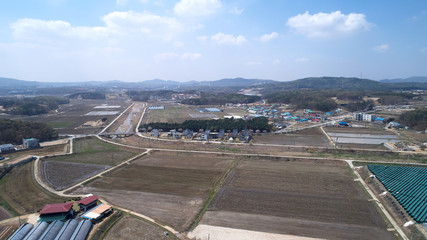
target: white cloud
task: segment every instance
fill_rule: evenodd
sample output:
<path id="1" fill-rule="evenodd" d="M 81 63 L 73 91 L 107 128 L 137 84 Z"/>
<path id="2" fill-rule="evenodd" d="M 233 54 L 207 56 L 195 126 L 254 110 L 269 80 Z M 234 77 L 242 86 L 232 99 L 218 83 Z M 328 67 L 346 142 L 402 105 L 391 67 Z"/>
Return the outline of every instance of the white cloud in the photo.
<path id="1" fill-rule="evenodd" d="M 237 15 L 241 15 L 242 14 L 244 10 L 243 8 L 239 8 L 235 6 L 236 7 L 233 7 L 230 11 L 230 13 Z"/>
<path id="2" fill-rule="evenodd" d="M 329 13 L 322 13 L 322 12 L 312 15 L 308 12 L 289 18 L 287 22 L 288 26 L 294 29 L 299 33 L 305 35 L 309 37 L 327 37 L 334 36 L 342 34 L 348 34 L 367 29 L 373 24 L 367 22 L 365 14 L 355 13 L 351 13 L 347 15 L 343 14 L 339 11 Z"/>
<path id="3" fill-rule="evenodd" d="M 228 45 L 240 45 L 248 41 L 246 39 L 244 36 L 240 35 L 236 36 L 229 34 L 225 34 L 221 32 L 212 36 L 211 39 L 221 45 L 223 44 Z"/>
<path id="4" fill-rule="evenodd" d="M 181 55 L 181 58 L 185 60 L 195 60 L 201 57 L 201 54 L 199 53 L 185 53 Z"/>
<path id="5" fill-rule="evenodd" d="M 424 47 L 419 50 L 422 52 L 427 52 L 427 47 Z"/>
<path id="6" fill-rule="evenodd" d="M 273 39 L 278 37 L 278 33 L 277 32 L 273 32 L 270 34 L 266 34 L 261 36 L 260 40 L 263 42 L 268 42 L 272 40 Z"/>
<path id="7" fill-rule="evenodd" d="M 381 44 L 383 45 L 374 46 L 372 49 L 377 52 L 387 52 L 385 51 L 389 50 L 389 45 L 387 44 Z"/>
<path id="8" fill-rule="evenodd" d="M 103 41 L 107 37 L 115 36 L 136 37 L 145 36 L 159 38 L 166 40 L 170 40 L 180 32 L 194 30 L 194 28 L 184 26 L 181 22 L 174 18 L 161 16 L 145 12 L 141 13 L 129 11 L 127 12 L 112 12 L 104 16 L 102 19 L 106 26 L 93 27 L 81 26 L 73 26 L 69 23 L 64 21 L 48 21 L 37 19 L 21 19 L 15 22 L 10 25 L 13 31 L 13 35 L 16 39 L 23 40 L 31 40 L 49 42 L 73 38 L 97 40 L 102 39 Z"/>
<path id="9" fill-rule="evenodd" d="M 308 58 L 303 57 L 295 59 L 295 63 L 296 62 L 300 63 L 307 62 L 310 60 Z"/>
<path id="10" fill-rule="evenodd" d="M 116 4 L 119 5 L 123 6 L 127 4 L 128 0 L 116 0 Z"/>
<path id="11" fill-rule="evenodd" d="M 106 15 L 102 19 L 106 24 L 108 28 L 118 32 L 127 33 L 145 33 L 153 37 L 160 37 L 166 39 L 170 39 L 178 33 L 185 30 L 184 25 L 174 18 L 170 17 L 161 16 L 145 12 L 141 13 L 130 11 L 126 12 L 113 12 Z"/>
<path id="12" fill-rule="evenodd" d="M 26 40 L 50 41 L 59 37 L 64 38 L 71 37 L 85 39 L 95 39 L 98 37 L 104 37 L 109 34 L 109 30 L 104 27 L 72 27 L 70 23 L 63 21 L 47 21 L 36 19 L 32 19 L 24 18 L 26 19 L 21 19 L 15 22 L 10 25 L 13 31 L 13 36 L 16 38 Z"/>
<path id="13" fill-rule="evenodd" d="M 177 15 L 182 16 L 207 16 L 212 14 L 216 12 L 217 9 L 221 8 L 222 5 L 220 0 L 180 0 L 179 2 L 175 4 L 174 9 L 174 11 Z"/>

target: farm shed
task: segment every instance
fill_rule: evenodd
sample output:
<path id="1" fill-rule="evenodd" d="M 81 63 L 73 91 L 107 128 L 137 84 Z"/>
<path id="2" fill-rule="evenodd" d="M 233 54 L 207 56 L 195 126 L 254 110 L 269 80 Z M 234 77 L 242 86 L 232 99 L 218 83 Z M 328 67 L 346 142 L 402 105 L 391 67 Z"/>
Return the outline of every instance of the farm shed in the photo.
<path id="1" fill-rule="evenodd" d="M 15 233 L 7 240 L 20 240 L 22 239 L 30 232 L 33 227 L 33 225 L 29 223 L 26 223 L 22 225 L 21 226 L 17 231 L 16 229 Z"/>
<path id="2" fill-rule="evenodd" d="M 2 144 L 4 145 L 0 145 L 0 152 L 8 152 L 13 151 L 15 150 L 13 144 Z"/>
<path id="3" fill-rule="evenodd" d="M 113 211 L 111 207 L 111 206 L 105 204 L 101 204 L 82 215 L 82 218 L 90 220 L 93 222 L 95 222 L 107 215 Z"/>
<path id="4" fill-rule="evenodd" d="M 78 201 L 78 204 L 80 208 L 80 210 L 86 211 L 91 208 L 96 206 L 99 198 L 96 196 L 89 196 L 82 199 L 83 200 Z"/>
<path id="5" fill-rule="evenodd" d="M 147 109 L 149 110 L 164 110 L 165 108 L 165 106 L 152 106 Z"/>
<path id="6" fill-rule="evenodd" d="M 54 240 L 69 240 L 74 232 L 78 224 L 78 221 L 74 219 L 70 220 L 68 220 L 63 226 L 58 234 Z"/>
<path id="7" fill-rule="evenodd" d="M 35 148 L 39 147 L 39 140 L 34 138 L 30 138 L 26 139 L 23 139 L 23 144 L 25 148 Z"/>
<path id="8" fill-rule="evenodd" d="M 92 225 L 91 221 L 87 220 L 83 220 L 79 222 L 79 225 L 78 225 L 70 239 L 71 240 L 85 240 L 92 227 Z"/>
<path id="9" fill-rule="evenodd" d="M 70 202 L 66 203 L 46 204 L 40 212 L 40 216 L 38 221 L 42 221 L 51 222 L 57 220 L 65 220 L 65 219 L 73 217 L 74 213 L 74 212 L 73 208 L 72 210 L 73 202 Z"/>
<path id="10" fill-rule="evenodd" d="M 41 234 L 40 240 L 53 240 L 57 235 L 63 226 L 64 224 L 65 223 L 59 220 L 54 220 L 56 221 L 52 222 L 42 235 Z"/>
<path id="11" fill-rule="evenodd" d="M 39 238 L 48 227 L 50 225 L 46 222 L 39 222 L 27 235 L 24 239 L 25 240 L 38 240 Z"/>

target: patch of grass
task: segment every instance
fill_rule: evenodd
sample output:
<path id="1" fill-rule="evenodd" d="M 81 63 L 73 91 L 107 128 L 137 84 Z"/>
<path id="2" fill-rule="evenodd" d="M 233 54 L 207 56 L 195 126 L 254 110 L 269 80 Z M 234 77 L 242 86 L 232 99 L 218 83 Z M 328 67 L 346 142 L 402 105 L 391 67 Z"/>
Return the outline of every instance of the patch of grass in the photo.
<path id="1" fill-rule="evenodd" d="M 213 187 L 209 193 L 208 197 L 205 200 L 199 212 L 196 216 L 192 224 L 188 227 L 187 231 L 189 231 L 195 228 L 198 224 L 209 207 L 214 198 L 218 192 L 221 188 L 230 172 L 235 168 L 240 160 L 237 159 L 232 162 L 225 173 L 223 175 L 217 182 Z"/>
<path id="2" fill-rule="evenodd" d="M 64 122 L 47 122 L 47 125 L 51 126 L 53 128 L 69 128 L 76 124 L 75 122 L 70 121 L 66 121 Z"/>
<path id="3" fill-rule="evenodd" d="M 0 197 L 8 209 L 12 209 L 15 211 L 15 215 L 31 213 L 40 210 L 46 203 L 57 203 L 66 201 L 71 199 L 56 196 L 44 190 L 37 184 L 33 178 L 32 168 L 32 164 L 30 163 L 14 168 L 12 171 L 5 175 L 0 184 Z"/>
<path id="4" fill-rule="evenodd" d="M 241 150 L 236 148 L 226 147 L 219 147 L 218 150 L 232 152 L 240 152 Z"/>
<path id="5" fill-rule="evenodd" d="M 121 211 L 114 209 L 114 212 L 112 216 L 108 218 L 106 222 L 102 223 L 102 225 L 98 228 L 96 232 L 90 239 L 91 240 L 99 240 L 104 239 L 105 236 L 108 232 L 114 225 L 116 223 L 121 219 L 122 219 L 124 215 Z"/>
<path id="6" fill-rule="evenodd" d="M 49 161 L 60 161 L 80 163 L 89 164 L 98 164 L 103 165 L 114 166 L 138 154 L 136 150 L 131 149 L 108 143 L 107 143 L 96 138 L 86 138 L 75 140 L 73 146 L 74 153 L 70 155 L 59 156 L 51 158 L 49 158 Z"/>
<path id="7" fill-rule="evenodd" d="M 384 163 L 368 162 L 358 161 L 354 161 L 353 164 L 354 166 L 358 166 L 375 165 L 392 166 L 403 166 L 418 167 L 422 167 L 427 168 L 427 166 L 423 165 L 406 164 L 404 163 Z"/>

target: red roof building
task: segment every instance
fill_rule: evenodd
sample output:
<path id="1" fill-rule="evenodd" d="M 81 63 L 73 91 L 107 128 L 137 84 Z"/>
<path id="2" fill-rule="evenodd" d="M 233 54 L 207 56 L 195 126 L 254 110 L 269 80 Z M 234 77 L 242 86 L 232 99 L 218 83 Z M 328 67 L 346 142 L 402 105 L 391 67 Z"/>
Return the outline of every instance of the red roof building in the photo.
<path id="1" fill-rule="evenodd" d="M 96 196 L 88 196 L 90 197 L 86 197 L 82 199 L 77 203 L 79 204 L 88 205 L 95 201 L 97 201 L 99 198 Z"/>
<path id="2" fill-rule="evenodd" d="M 91 208 L 96 206 L 97 204 L 97 200 L 100 199 L 96 196 L 88 196 L 79 201 L 78 204 L 80 208 L 81 211 L 86 211 Z"/>
<path id="3" fill-rule="evenodd" d="M 63 203 L 49 204 L 45 205 L 41 211 L 40 212 L 40 216 L 38 221 L 42 221 L 51 222 L 57 220 L 64 220 L 68 218 L 72 218 L 74 215 L 73 204 L 75 203 L 71 202 L 67 202 L 69 203 Z"/>
<path id="4" fill-rule="evenodd" d="M 73 202 L 69 202 L 67 203 L 63 203 L 49 204 L 45 205 L 41 211 L 40 210 L 40 214 L 48 214 L 61 213 L 65 213 L 69 212 L 73 205 Z"/>

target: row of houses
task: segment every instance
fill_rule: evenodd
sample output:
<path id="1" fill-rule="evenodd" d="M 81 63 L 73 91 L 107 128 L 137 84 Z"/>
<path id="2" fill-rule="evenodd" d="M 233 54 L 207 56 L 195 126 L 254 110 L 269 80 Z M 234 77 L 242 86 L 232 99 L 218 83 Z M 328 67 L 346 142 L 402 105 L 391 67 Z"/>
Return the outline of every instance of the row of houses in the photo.
<path id="1" fill-rule="evenodd" d="M 252 138 L 251 134 L 253 131 L 248 130 L 244 130 L 239 133 L 238 129 L 234 129 L 233 131 L 227 132 L 223 129 L 221 129 L 217 132 L 213 132 L 210 130 L 206 130 L 200 129 L 199 132 L 195 132 L 189 129 L 184 129 L 182 133 L 176 130 L 172 130 L 167 133 L 167 137 L 170 137 L 177 140 L 184 139 L 193 140 L 208 141 L 212 139 L 224 140 L 233 141 L 237 138 L 239 141 L 248 143 Z M 161 133 L 161 129 L 151 129 L 150 135 L 154 137 L 159 137 Z"/>

